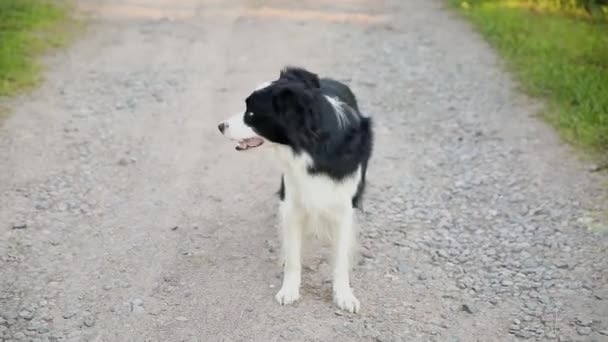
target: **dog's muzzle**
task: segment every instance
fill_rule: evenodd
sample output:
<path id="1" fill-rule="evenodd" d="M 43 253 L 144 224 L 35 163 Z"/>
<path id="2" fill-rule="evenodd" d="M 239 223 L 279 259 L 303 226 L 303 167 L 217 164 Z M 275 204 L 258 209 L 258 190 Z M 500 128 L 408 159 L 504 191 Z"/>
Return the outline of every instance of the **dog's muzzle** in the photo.
<path id="1" fill-rule="evenodd" d="M 226 121 L 221 122 L 218 126 L 218 130 L 226 137 L 230 139 L 238 142 L 238 145 L 235 147 L 239 152 L 261 146 L 264 142 L 264 139 L 256 135 L 251 128 L 245 125 L 241 118 L 243 116 L 235 116 Z M 232 122 L 232 125 L 229 123 Z"/>

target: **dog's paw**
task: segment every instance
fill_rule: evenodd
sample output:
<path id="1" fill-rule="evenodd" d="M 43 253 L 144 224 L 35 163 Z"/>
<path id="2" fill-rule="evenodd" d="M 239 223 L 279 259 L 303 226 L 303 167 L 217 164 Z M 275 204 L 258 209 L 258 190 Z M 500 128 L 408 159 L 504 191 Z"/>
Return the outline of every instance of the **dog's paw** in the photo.
<path id="1" fill-rule="evenodd" d="M 338 291 L 334 293 L 334 301 L 337 306 L 342 310 L 347 311 L 353 313 L 358 313 L 360 308 L 360 303 L 358 299 L 354 295 L 351 289 L 346 290 Z"/>
<path id="2" fill-rule="evenodd" d="M 288 305 L 293 303 L 299 299 L 299 289 L 296 287 L 289 287 L 283 286 L 280 290 L 276 295 L 275 298 L 278 303 L 282 305 Z"/>

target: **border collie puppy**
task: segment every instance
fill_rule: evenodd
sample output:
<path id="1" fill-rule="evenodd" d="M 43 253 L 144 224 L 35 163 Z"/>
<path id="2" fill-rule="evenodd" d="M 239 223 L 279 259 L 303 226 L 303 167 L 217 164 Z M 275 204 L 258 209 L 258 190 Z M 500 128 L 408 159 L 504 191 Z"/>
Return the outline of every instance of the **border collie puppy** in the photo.
<path id="1" fill-rule="evenodd" d="M 236 150 L 241 151 L 253 149 L 263 144 L 269 146 L 281 165 L 282 176 L 279 190 L 283 265 L 284 269 L 282 286 L 275 298 L 282 305 L 290 304 L 299 299 L 299 290 L 301 279 L 301 248 L 303 236 L 310 234 L 328 239 L 333 246 L 333 293 L 334 301 L 340 309 L 355 313 L 359 311 L 360 303 L 351 290 L 349 277 L 357 236 L 354 220 L 354 209 L 359 206 L 364 189 L 367 165 L 372 151 L 372 130 L 371 119 L 361 115 L 354 95 L 346 85 L 328 78 L 319 79 L 317 75 L 301 68 L 288 67 L 282 70 L 278 79 L 260 87 L 247 97 L 245 111 L 220 123 L 218 128 L 224 136 L 237 142 Z"/>

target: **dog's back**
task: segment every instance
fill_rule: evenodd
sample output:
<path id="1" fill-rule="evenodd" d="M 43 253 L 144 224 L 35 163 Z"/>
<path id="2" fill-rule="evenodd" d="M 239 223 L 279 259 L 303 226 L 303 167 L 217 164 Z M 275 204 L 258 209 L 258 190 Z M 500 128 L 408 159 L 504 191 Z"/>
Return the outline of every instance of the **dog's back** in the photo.
<path id="1" fill-rule="evenodd" d="M 321 92 L 325 95 L 332 97 L 336 97 L 342 102 L 346 104 L 357 112 L 359 112 L 357 101 L 355 96 L 348 86 L 336 80 L 331 79 L 327 78 L 321 78 L 320 81 L 320 86 Z"/>

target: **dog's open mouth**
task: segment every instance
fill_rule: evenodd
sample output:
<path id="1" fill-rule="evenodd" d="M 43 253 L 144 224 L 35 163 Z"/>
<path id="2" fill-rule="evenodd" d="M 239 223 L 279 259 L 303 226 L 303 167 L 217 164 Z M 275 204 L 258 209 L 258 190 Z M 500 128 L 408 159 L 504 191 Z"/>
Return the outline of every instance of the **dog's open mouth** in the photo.
<path id="1" fill-rule="evenodd" d="M 244 139 L 239 141 L 237 147 L 236 145 L 236 150 L 241 151 L 247 150 L 250 149 L 261 146 L 264 142 L 263 138 L 257 137 L 252 137 L 254 138 L 250 138 Z"/>

